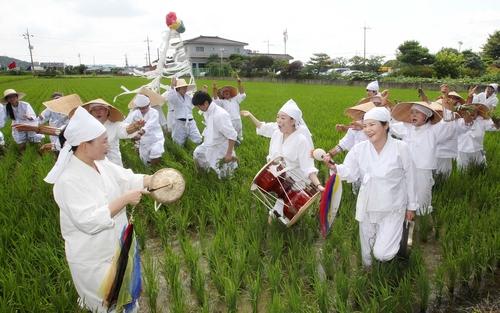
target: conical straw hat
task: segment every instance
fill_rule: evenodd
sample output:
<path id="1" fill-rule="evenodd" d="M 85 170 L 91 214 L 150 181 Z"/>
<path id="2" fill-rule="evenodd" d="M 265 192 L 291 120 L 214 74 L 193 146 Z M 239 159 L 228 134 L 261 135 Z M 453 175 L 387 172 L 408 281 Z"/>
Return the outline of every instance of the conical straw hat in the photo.
<path id="1" fill-rule="evenodd" d="M 63 96 L 53 100 L 43 102 L 44 105 L 49 109 L 54 112 L 63 114 L 69 116 L 72 111 L 83 104 L 81 98 L 76 94 L 70 94 L 72 95 Z"/>
<path id="2" fill-rule="evenodd" d="M 86 109 L 90 112 L 91 108 L 91 105 L 100 105 L 104 106 L 108 108 L 110 113 L 109 114 L 108 120 L 112 122 L 124 121 L 124 115 L 115 107 L 104 100 L 100 98 L 89 101 L 82 105 Z"/>
<path id="3" fill-rule="evenodd" d="M 399 103 L 392 109 L 391 114 L 394 119 L 404 122 L 411 123 L 411 109 L 413 105 L 419 105 L 429 109 L 433 111 L 433 115 L 430 118 L 432 125 L 440 121 L 442 117 L 436 110 L 438 104 L 431 105 L 426 102 L 420 101 L 416 101 L 414 102 L 403 102 Z"/>

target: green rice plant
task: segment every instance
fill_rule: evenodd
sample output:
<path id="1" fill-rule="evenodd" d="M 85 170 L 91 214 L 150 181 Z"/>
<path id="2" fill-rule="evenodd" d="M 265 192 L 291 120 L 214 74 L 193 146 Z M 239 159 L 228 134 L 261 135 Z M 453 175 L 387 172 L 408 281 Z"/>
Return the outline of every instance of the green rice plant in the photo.
<path id="1" fill-rule="evenodd" d="M 251 273 L 247 273 L 245 277 L 246 281 L 246 285 L 248 286 L 251 304 L 253 313 L 257 313 L 258 311 L 258 306 L 262 290 L 262 286 L 261 275 L 260 271 L 257 271 L 253 277 Z"/>
<path id="2" fill-rule="evenodd" d="M 315 279 L 314 286 L 314 290 L 317 301 L 318 307 L 320 312 L 324 313 L 328 312 L 329 308 L 331 307 L 332 301 L 331 299 L 328 285 L 326 281 L 318 279 Z"/>
<path id="3" fill-rule="evenodd" d="M 283 304 L 282 300 L 282 296 L 277 293 L 276 293 L 272 295 L 272 298 L 267 311 L 270 313 L 280 313 L 285 312 L 284 304 Z"/>
<path id="4" fill-rule="evenodd" d="M 282 270 L 280 261 L 276 261 L 272 264 L 268 265 L 267 272 L 267 277 L 271 292 L 272 295 L 278 294 L 280 290 L 281 281 L 282 275 Z"/>
<path id="5" fill-rule="evenodd" d="M 340 272 L 336 273 L 334 281 L 335 288 L 335 292 L 334 305 L 339 311 L 348 307 L 349 296 L 350 290 L 350 284 L 349 277 L 344 272 L 340 271 Z"/>
<path id="6" fill-rule="evenodd" d="M 167 282 L 169 286 L 170 296 L 171 311 L 177 313 L 187 312 L 187 306 L 185 300 L 185 295 L 179 275 L 180 273 L 180 258 L 169 249 L 166 249 L 164 259 L 165 257 L 163 273 Z"/>
<path id="7" fill-rule="evenodd" d="M 157 299 L 159 291 L 159 279 L 157 275 L 158 270 L 158 266 L 156 262 L 151 255 L 146 251 L 143 258 L 144 260 L 143 264 L 144 272 L 144 287 L 148 300 L 148 304 L 150 312 L 157 312 Z"/>

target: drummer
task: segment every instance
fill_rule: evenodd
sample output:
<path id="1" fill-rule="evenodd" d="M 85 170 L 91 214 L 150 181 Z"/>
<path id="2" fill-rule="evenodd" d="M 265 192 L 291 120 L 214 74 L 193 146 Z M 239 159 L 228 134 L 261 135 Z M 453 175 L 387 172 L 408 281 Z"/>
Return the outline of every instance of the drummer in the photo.
<path id="1" fill-rule="evenodd" d="M 130 170 L 117 166 L 105 158 L 108 146 L 106 128 L 83 108 L 78 107 L 69 122 L 62 135 L 66 139 L 55 165 L 44 180 L 54 186 L 54 198 L 60 209 L 60 221 L 62 235 L 65 241 L 65 252 L 74 285 L 79 296 L 79 306 L 93 312 L 109 312 L 103 305 L 103 299 L 99 290 L 113 261 L 116 249 L 119 247 L 121 234 L 128 222 L 126 212 L 127 205 L 135 205 L 140 201 L 143 188 L 149 186 L 150 176 L 135 174 Z M 135 297 L 129 304 L 129 311 L 132 311 L 137 302 Z"/>
<path id="2" fill-rule="evenodd" d="M 343 164 L 332 165 L 330 155 L 324 156 L 324 163 L 345 180 L 349 182 L 362 181 L 356 204 L 356 219 L 359 223 L 362 262 L 365 267 L 371 266 L 372 260 L 372 254 L 379 261 L 389 261 L 396 256 L 402 236 L 403 225 L 404 219 L 413 220 L 417 206 L 416 202 L 415 179 L 415 167 L 410 155 L 410 151 L 406 143 L 392 138 L 389 134 L 389 123 L 391 116 L 388 110 L 376 107 L 364 114 L 363 129 L 369 139 L 354 146 L 345 157 Z"/>
<path id="3" fill-rule="evenodd" d="M 287 167 L 293 168 L 293 173 L 306 183 L 312 182 L 320 191 L 324 190 L 317 176 L 318 171 L 314 165 L 314 160 L 309 153 L 313 148 L 312 136 L 302 117 L 302 112 L 293 99 L 290 99 L 282 106 L 277 115 L 276 123 L 265 123 L 258 120 L 248 111 L 241 111 L 241 115 L 245 117 L 250 117 L 256 126 L 258 134 L 265 137 L 271 138 L 267 160 L 268 162 L 278 157 L 283 157 Z"/>

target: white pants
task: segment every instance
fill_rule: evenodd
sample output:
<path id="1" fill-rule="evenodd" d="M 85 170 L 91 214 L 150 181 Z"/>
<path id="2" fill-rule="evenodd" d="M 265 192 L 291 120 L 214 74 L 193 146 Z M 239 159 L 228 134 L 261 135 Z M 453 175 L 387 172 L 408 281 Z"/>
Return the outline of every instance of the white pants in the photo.
<path id="1" fill-rule="evenodd" d="M 233 119 L 231 120 L 232 124 L 236 131 L 238 135 L 237 134 L 237 138 L 240 142 L 241 141 L 243 140 L 242 123 L 241 118 L 237 119 Z"/>
<path id="2" fill-rule="evenodd" d="M 359 227 L 362 261 L 364 266 L 370 266 L 372 261 L 371 255 L 373 254 L 374 258 L 380 261 L 388 261 L 394 258 L 399 250 L 405 216 L 405 211 L 399 212 L 391 212 L 389 213 L 377 223 L 372 223 L 367 220 L 359 223 Z"/>
<path id="3" fill-rule="evenodd" d="M 478 151 L 476 152 L 469 153 L 465 152 L 458 152 L 457 162 L 457 166 L 460 170 L 464 170 L 471 164 L 478 164 L 476 165 L 485 164 L 486 162 L 486 158 L 483 151 Z"/>
<path id="4" fill-rule="evenodd" d="M 446 176 L 444 177 L 448 177 L 451 175 L 452 167 L 452 162 L 453 158 L 437 158 L 437 163 L 436 174 L 440 174 Z"/>
<path id="5" fill-rule="evenodd" d="M 167 131 L 171 133 L 173 129 L 173 125 L 175 120 L 174 113 L 174 111 L 173 110 L 169 110 L 167 114 Z"/>
<path id="6" fill-rule="evenodd" d="M 219 163 L 223 156 L 226 150 L 222 151 L 222 157 L 220 151 L 221 150 L 214 147 L 207 147 L 202 144 L 202 145 L 197 146 L 193 152 L 193 157 L 198 166 L 203 169 L 207 170 L 211 168 L 216 172 L 219 178 L 223 178 L 231 176 L 234 171 L 238 166 L 237 162 L 235 161 L 227 163 Z M 233 155 L 235 156 L 234 150 Z"/>
<path id="7" fill-rule="evenodd" d="M 417 209 L 417 215 L 424 215 L 429 214 L 434 210 L 431 204 L 432 200 L 432 188 L 434 184 L 434 180 L 432 176 L 432 170 L 424 169 L 416 169 L 415 174 L 416 179 L 415 183 L 415 187 L 417 195 L 417 202 L 419 206 Z"/>
<path id="8" fill-rule="evenodd" d="M 151 159 L 155 159 L 159 158 L 163 155 L 164 151 L 164 139 L 153 142 L 148 141 L 144 142 L 141 141 L 139 145 L 139 153 L 140 157 L 143 162 L 143 163 L 147 165 L 151 160 Z"/>
<path id="9" fill-rule="evenodd" d="M 200 133 L 194 120 L 189 121 L 185 121 L 175 120 L 173 125 L 172 134 L 172 138 L 174 142 L 180 145 L 184 145 L 184 144 L 188 138 L 196 144 L 200 144 L 202 141 L 202 137 Z"/>
<path id="10" fill-rule="evenodd" d="M 5 144 L 4 136 L 2 132 L 0 130 L 0 146 L 4 146 Z"/>
<path id="11" fill-rule="evenodd" d="M 23 131 L 17 131 L 17 130 L 13 128 L 12 131 L 12 135 L 14 139 L 17 144 L 23 144 L 27 142 L 40 143 L 41 141 L 44 137 L 44 135 L 38 134 L 32 131 L 25 132 Z"/>

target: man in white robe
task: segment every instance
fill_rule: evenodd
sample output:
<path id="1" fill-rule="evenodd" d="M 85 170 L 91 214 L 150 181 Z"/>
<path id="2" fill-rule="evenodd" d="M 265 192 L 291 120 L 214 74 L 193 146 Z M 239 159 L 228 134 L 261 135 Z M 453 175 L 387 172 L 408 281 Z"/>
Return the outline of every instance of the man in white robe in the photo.
<path id="1" fill-rule="evenodd" d="M 230 177 L 238 166 L 234 149 L 235 143 L 237 139 L 237 133 L 232 124 L 229 114 L 223 109 L 214 103 L 208 93 L 201 91 L 197 91 L 193 97 L 193 103 L 199 110 L 203 112 L 206 127 L 203 132 L 203 143 L 197 147 L 193 152 L 193 157 L 196 163 L 200 168 L 207 169 L 213 169 L 217 174 L 219 178 Z"/>
<path id="2" fill-rule="evenodd" d="M 173 88 L 168 91 L 167 96 L 168 105 L 173 108 L 174 118 L 172 128 L 172 140 L 179 145 L 184 145 L 188 138 L 192 141 L 197 144 L 201 143 L 202 138 L 192 114 L 193 107 L 191 95 L 187 94 L 189 90 L 194 88 L 194 85 L 187 84 L 185 80 L 173 78 L 172 83 Z"/>
<path id="3" fill-rule="evenodd" d="M 484 92 L 482 92 L 476 95 L 473 95 L 473 98 L 472 103 L 480 103 L 486 105 L 491 111 L 495 109 L 498 103 L 497 93 L 498 91 L 498 84 L 493 83 L 495 84 L 490 84 L 485 88 Z"/>
<path id="4" fill-rule="evenodd" d="M 234 127 L 238 134 L 238 140 L 240 143 L 243 139 L 242 123 L 240 113 L 240 104 L 246 99 L 246 94 L 240 78 L 237 78 L 238 90 L 231 86 L 227 86 L 223 87 L 218 90 L 216 84 L 214 84 L 213 89 L 213 99 L 216 104 L 220 106 L 228 112 L 231 118 L 231 121 Z"/>

